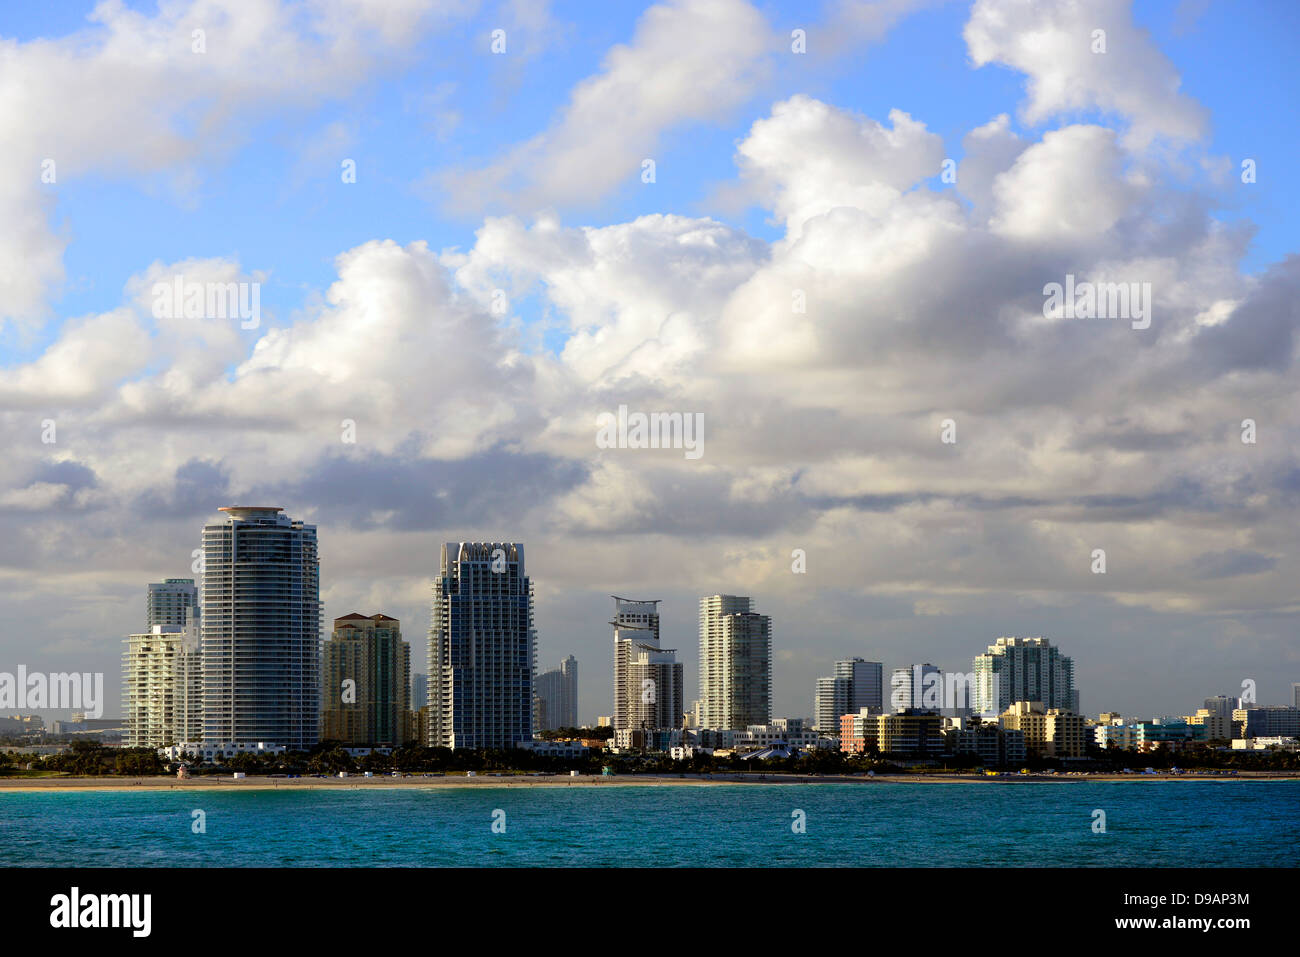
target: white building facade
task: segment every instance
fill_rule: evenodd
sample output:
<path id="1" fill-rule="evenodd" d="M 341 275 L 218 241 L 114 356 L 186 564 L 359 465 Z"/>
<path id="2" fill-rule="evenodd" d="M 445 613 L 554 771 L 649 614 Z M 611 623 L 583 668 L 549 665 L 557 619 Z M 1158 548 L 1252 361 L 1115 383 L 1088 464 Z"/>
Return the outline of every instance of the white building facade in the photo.
<path id="1" fill-rule="evenodd" d="M 232 506 L 219 509 L 224 517 L 204 527 L 201 645 L 203 664 L 203 743 L 223 750 L 265 742 L 295 750 L 308 750 L 319 741 L 320 703 L 321 614 L 316 527 L 288 518 L 279 507 Z"/>

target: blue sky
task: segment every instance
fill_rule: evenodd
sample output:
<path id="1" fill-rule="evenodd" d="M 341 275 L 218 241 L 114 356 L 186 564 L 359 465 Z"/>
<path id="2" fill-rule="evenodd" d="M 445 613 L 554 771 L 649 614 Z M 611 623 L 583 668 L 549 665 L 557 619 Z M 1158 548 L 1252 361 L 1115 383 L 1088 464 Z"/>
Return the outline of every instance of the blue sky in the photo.
<path id="1" fill-rule="evenodd" d="M 123 282 L 152 262 L 211 256 L 237 258 L 246 270 L 268 271 L 262 304 L 281 321 L 333 278 L 333 256 L 369 239 L 425 240 L 435 249 L 472 246 L 475 220 L 449 213 L 424 177 L 443 168 L 485 160 L 543 130 L 581 79 L 596 72 L 611 45 L 631 40 L 640 9 L 631 4 L 557 2 L 552 15 L 560 28 L 528 63 L 484 54 L 499 11 L 491 2 L 350 95 L 300 113 L 283 111 L 236 129 L 199 165 L 194 189 L 177 186 L 169 176 L 86 176 L 56 186 L 56 222 L 71 239 L 66 253 L 67 281 L 50 305 L 56 319 L 34 337 L 8 325 L 0 339 L 0 363 L 36 356 L 57 335 L 58 319 L 111 308 L 121 300 Z M 720 125 L 689 125 L 664 136 L 653 190 L 636 181 L 585 208 L 559 211 L 567 224 L 617 222 L 664 210 L 715 217 L 768 240 L 780 235 L 764 210 L 719 208 L 714 187 L 735 179 L 734 147 L 768 103 L 800 91 L 881 120 L 893 108 L 902 109 L 943 137 L 950 157 L 961 160 L 961 136 L 1017 102 L 1024 77 L 1003 67 L 971 68 L 961 36 L 968 5 L 946 3 L 905 16 L 885 41 L 828 62 L 813 56 L 783 58 L 765 85 Z M 1294 211 L 1300 204 L 1300 181 L 1287 173 L 1300 147 L 1294 90 L 1300 89 L 1300 7 L 1288 2 L 1208 3 L 1138 2 L 1133 16 L 1177 67 L 1185 91 L 1210 109 L 1212 134 L 1197 154 L 1256 159 L 1261 175 L 1250 190 L 1225 189 L 1215 214 L 1227 221 L 1246 218 L 1259 230 L 1242 266 L 1255 272 L 1297 247 Z M 20 42 L 83 31 L 93 4 L 14 1 L 0 18 L 0 35 Z M 808 4 L 770 2 L 763 7 L 774 27 L 817 29 Z M 321 153 L 307 146 L 334 124 L 343 124 L 351 143 Z M 358 183 L 341 188 L 338 165 L 345 156 L 358 162 Z M 1060 118 L 1029 133 L 1098 116 L 1083 113 Z M 449 109 L 460 117 L 451 130 L 436 116 Z M 157 5 L 131 3 L 147 14 Z"/>

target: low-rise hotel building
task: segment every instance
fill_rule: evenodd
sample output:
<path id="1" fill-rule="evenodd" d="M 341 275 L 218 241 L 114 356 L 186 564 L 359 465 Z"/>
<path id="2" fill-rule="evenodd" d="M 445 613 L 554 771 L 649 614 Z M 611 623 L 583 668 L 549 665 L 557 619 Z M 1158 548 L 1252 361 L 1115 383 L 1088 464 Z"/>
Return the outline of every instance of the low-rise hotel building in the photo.
<path id="1" fill-rule="evenodd" d="M 850 754 L 860 754 L 876 748 L 878 740 L 877 719 L 880 713 L 872 708 L 864 707 L 856 714 L 846 714 L 840 717 L 840 751 Z"/>
<path id="2" fill-rule="evenodd" d="M 1142 721 L 1098 726 L 1093 729 L 1096 743 L 1102 750 L 1113 747 L 1123 750 L 1147 752 L 1163 747 L 1172 750 L 1194 743 L 1207 741 L 1206 725 L 1178 721 Z"/>
<path id="3" fill-rule="evenodd" d="M 875 713 L 869 708 L 863 708 L 856 714 L 846 714 L 840 718 L 840 750 L 845 753 L 862 753 L 874 749 L 883 754 L 918 756 L 942 755 L 944 748 L 942 729 L 943 718 L 936 712 L 919 709 L 908 709 L 892 713 Z"/>
<path id="4" fill-rule="evenodd" d="M 814 729 L 805 725 L 804 720 L 800 718 L 775 718 L 767 725 L 750 725 L 743 731 L 736 732 L 733 737 L 733 747 L 738 751 L 780 748 L 807 750 L 831 745 L 829 740 Z"/>

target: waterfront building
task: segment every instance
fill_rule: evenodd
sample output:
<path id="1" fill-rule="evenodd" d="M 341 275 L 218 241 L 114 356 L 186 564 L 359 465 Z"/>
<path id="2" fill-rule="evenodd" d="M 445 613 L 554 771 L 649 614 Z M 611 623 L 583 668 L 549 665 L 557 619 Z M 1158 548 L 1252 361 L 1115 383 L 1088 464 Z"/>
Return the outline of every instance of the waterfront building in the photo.
<path id="1" fill-rule="evenodd" d="M 839 732 L 840 750 L 847 754 L 861 754 L 875 747 L 877 740 L 877 714 L 868 708 L 863 708 L 856 714 L 843 714 L 840 719 Z"/>
<path id="2" fill-rule="evenodd" d="M 1191 723 L 1182 719 L 1169 721 L 1129 721 L 1093 728 L 1096 744 L 1103 749 L 1114 747 L 1118 749 L 1145 752 L 1163 748 L 1175 750 L 1190 744 L 1205 742 L 1210 739 L 1207 733 L 1208 725 L 1203 723 Z"/>
<path id="3" fill-rule="evenodd" d="M 920 709 L 906 709 L 900 712 L 878 712 L 873 708 L 863 708 L 856 714 L 846 714 L 840 718 L 840 750 L 846 753 L 861 753 L 874 749 L 881 753 L 910 757 L 925 757 L 940 754 L 944 749 L 943 728 L 945 719 L 935 711 Z"/>
<path id="4" fill-rule="evenodd" d="M 1088 745 L 1091 739 L 1088 732 L 1087 722 L 1084 716 L 1068 709 L 1050 708 L 1046 710 L 1046 752 L 1048 756 L 1059 758 L 1071 758 L 1086 757 Z"/>
<path id="5" fill-rule="evenodd" d="M 816 684 L 814 710 L 816 730 L 825 735 L 838 736 L 841 715 L 856 713 L 865 707 L 881 710 L 883 705 L 883 664 L 855 657 L 836 661 L 833 675 L 818 678 Z"/>
<path id="6" fill-rule="evenodd" d="M 689 760 L 697 756 L 710 756 L 714 754 L 714 749 L 695 745 L 677 745 L 669 748 L 669 755 L 672 760 L 677 761 Z"/>
<path id="7" fill-rule="evenodd" d="M 1236 737 L 1237 727 L 1230 712 L 1225 714 L 1207 708 L 1197 709 L 1196 714 L 1184 717 L 1187 724 L 1205 725 L 1206 740 L 1219 740 L 1228 741 Z"/>
<path id="8" fill-rule="evenodd" d="M 259 756 L 284 754 L 288 750 L 283 746 L 264 742 L 244 743 L 227 742 L 222 744 L 191 742 L 183 742 L 160 749 L 160 756 L 170 761 L 184 761 L 193 757 L 206 763 L 219 763 L 222 759 L 241 754 L 250 754 Z"/>
<path id="9" fill-rule="evenodd" d="M 739 752 L 768 749 L 807 750 L 831 744 L 828 740 L 815 729 L 806 725 L 803 718 L 775 718 L 767 725 L 752 725 L 733 734 L 732 747 Z M 838 728 L 833 736 L 838 737 Z"/>
<path id="10" fill-rule="evenodd" d="M 1121 719 L 1094 726 L 1092 730 L 1095 742 L 1102 750 L 1113 748 L 1123 750 L 1133 750 L 1135 746 L 1135 723 Z"/>
<path id="11" fill-rule="evenodd" d="M 681 746 L 690 739 L 689 733 L 680 728 L 663 727 L 659 728 L 625 728 L 616 730 L 614 737 L 610 741 L 610 749 L 614 752 L 629 751 L 668 752 L 675 746 Z"/>
<path id="12" fill-rule="evenodd" d="M 738 730 L 753 725 L 767 725 L 771 717 L 771 679 L 772 629 L 770 617 L 753 611 L 750 597 L 718 594 L 700 599 L 700 726 L 705 728 Z"/>
<path id="13" fill-rule="evenodd" d="M 675 650 L 660 648 L 658 600 L 629 600 L 612 595 L 615 605 L 614 617 L 609 622 L 613 629 L 614 673 L 614 711 L 611 722 L 615 730 L 677 727 L 681 715 L 682 666 L 675 661 Z"/>
<path id="14" fill-rule="evenodd" d="M 684 675 L 682 663 L 676 661 L 675 650 L 653 648 L 642 645 L 635 645 L 627 663 L 626 672 L 628 687 L 635 690 L 631 695 L 626 727 L 642 729 L 661 729 L 677 727 L 682 713 Z"/>
<path id="15" fill-rule="evenodd" d="M 164 631 L 163 625 L 154 625 L 150 631 L 126 637 L 122 660 L 123 680 L 122 696 L 124 717 L 121 722 L 123 742 L 126 747 L 161 748 L 192 739 L 200 730 L 201 702 L 196 692 L 199 687 L 198 658 L 199 638 L 196 626 L 192 623 L 177 631 Z M 59 729 L 70 733 L 73 727 L 70 722 L 68 727 Z"/>
<path id="16" fill-rule="evenodd" d="M 984 766 L 991 767 L 1016 766 L 1024 763 L 1027 757 L 1027 749 L 1024 733 L 1018 729 L 1003 728 L 997 723 L 975 721 L 964 727 L 956 726 L 944 731 L 944 743 L 947 751 L 955 755 L 973 755 L 978 757 Z"/>
<path id="17" fill-rule="evenodd" d="M 173 662 L 175 676 L 173 717 L 175 732 L 174 743 L 202 741 L 204 733 L 204 673 L 200 625 L 191 622 L 182 632 L 183 636 Z"/>
<path id="18" fill-rule="evenodd" d="M 938 700 L 926 700 L 928 694 L 933 698 L 936 694 L 936 689 L 942 689 L 942 674 L 939 668 L 927 662 L 894 669 L 891 675 L 890 690 L 890 706 L 893 711 L 900 712 L 907 710 L 940 710 L 942 702 Z"/>
<path id="19" fill-rule="evenodd" d="M 154 626 L 161 626 L 164 632 L 179 633 L 192 621 L 198 623 L 200 619 L 200 606 L 197 586 L 193 578 L 169 578 L 160 583 L 150 583 L 147 588 L 145 632 L 151 632 Z"/>
<path id="20" fill-rule="evenodd" d="M 577 727 L 578 666 L 576 658 L 571 655 L 562 660 L 559 667 L 539 674 L 536 683 L 536 695 L 538 703 L 536 731 Z"/>
<path id="21" fill-rule="evenodd" d="M 1203 742 L 1207 740 L 1207 729 L 1205 725 L 1190 724 L 1181 720 L 1154 722 L 1139 722 L 1134 725 L 1134 748 L 1139 751 L 1151 751 L 1161 747 L 1174 750 L 1191 743 Z"/>
<path id="22" fill-rule="evenodd" d="M 288 518 L 280 507 L 221 507 L 222 518 L 204 527 L 201 632 L 203 680 L 203 743 L 222 748 L 267 744 L 307 751 L 319 741 L 321 630 L 316 526 Z"/>
<path id="23" fill-rule="evenodd" d="M 732 750 L 735 739 L 740 732 L 728 729 L 713 729 L 701 728 L 693 731 L 687 732 L 686 737 L 687 742 L 693 742 L 696 746 L 715 750 Z"/>
<path id="24" fill-rule="evenodd" d="M 1001 728 L 1022 731 L 1026 747 L 1030 753 L 1041 757 L 1082 757 L 1086 755 L 1087 727 L 1084 717 L 1074 712 L 1056 708 L 1046 708 L 1040 701 L 1017 701 L 998 717 Z"/>
<path id="25" fill-rule="evenodd" d="M 1073 659 L 1064 655 L 1045 638 L 1001 637 L 973 662 L 975 712 L 986 715 L 1001 715 L 1016 702 L 1038 701 L 1046 708 L 1079 713 L 1079 695 L 1074 683 Z"/>
<path id="26" fill-rule="evenodd" d="M 519 543 L 449 542 L 442 545 L 439 575 L 433 581 L 433 610 L 429 641 L 429 712 L 428 740 L 432 746 L 454 748 L 511 748 L 532 738 L 536 635 L 534 627 L 533 587 L 525 568 L 524 546 Z"/>
<path id="27" fill-rule="evenodd" d="M 876 716 L 876 746 L 882 754 L 901 755 L 915 757 L 923 757 L 941 754 L 944 748 L 941 730 L 942 718 L 936 711 L 909 708 L 899 712 L 884 713 Z"/>
<path id="28" fill-rule="evenodd" d="M 353 613 L 334 620 L 333 634 L 324 647 L 322 697 L 322 739 L 338 741 L 345 747 L 399 747 L 412 737 L 409 694 L 410 676 L 410 644 L 403 640 L 399 620 L 382 614 L 369 616 Z"/>
<path id="29" fill-rule="evenodd" d="M 1249 707 L 1238 709 L 1233 714 L 1234 721 L 1240 722 L 1242 738 L 1286 736 L 1293 737 L 1300 736 L 1300 708 L 1288 706 Z"/>
<path id="30" fill-rule="evenodd" d="M 591 748 L 582 741 L 566 740 L 547 741 L 538 739 L 520 743 L 517 747 L 521 750 L 529 751 L 535 755 L 572 760 L 580 759 L 589 755 Z"/>

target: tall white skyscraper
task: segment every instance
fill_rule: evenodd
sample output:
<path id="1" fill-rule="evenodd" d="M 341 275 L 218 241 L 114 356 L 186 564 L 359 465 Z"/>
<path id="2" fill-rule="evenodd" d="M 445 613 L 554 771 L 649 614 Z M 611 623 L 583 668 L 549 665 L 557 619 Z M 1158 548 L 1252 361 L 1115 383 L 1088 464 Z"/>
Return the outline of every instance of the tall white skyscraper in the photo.
<path id="1" fill-rule="evenodd" d="M 834 673 L 817 679 L 814 710 L 818 730 L 824 735 L 839 736 L 839 718 L 845 714 L 859 714 L 864 707 L 879 713 L 883 706 L 883 665 L 879 662 L 871 662 L 856 657 L 835 662 Z"/>
<path id="2" fill-rule="evenodd" d="M 316 527 L 286 517 L 281 508 L 236 506 L 218 509 L 224 516 L 203 529 L 202 637 L 204 745 L 271 743 L 294 750 L 307 750 L 318 742 L 320 714 L 321 613 Z"/>
<path id="3" fill-rule="evenodd" d="M 769 724 L 771 716 L 771 673 L 772 633 L 770 617 L 753 612 L 750 597 L 719 594 L 700 598 L 700 726 L 711 729 L 744 729 L 750 725 Z"/>
<path id="4" fill-rule="evenodd" d="M 429 640 L 429 743 L 435 747 L 462 748 L 509 748 L 532 739 L 536 635 L 533 616 L 533 589 L 525 569 L 524 546 L 519 543 L 451 542 L 443 544 L 439 576 L 433 581 L 433 612 Z"/>
<path id="5" fill-rule="evenodd" d="M 1079 712 L 1079 694 L 1074 685 L 1073 661 L 1045 638 L 1001 637 L 973 662 L 975 711 L 981 714 L 1001 714 L 1015 702 L 1041 702 L 1045 710 L 1058 709 Z"/>
<path id="6" fill-rule="evenodd" d="M 815 685 L 814 713 L 817 730 L 822 733 L 838 735 L 838 729 L 832 730 L 839 716 L 850 713 L 849 700 L 851 693 L 851 680 L 834 675 L 817 677 Z"/>
<path id="7" fill-rule="evenodd" d="M 540 673 L 537 677 L 536 692 L 538 703 L 536 731 L 578 727 L 577 706 L 577 693 L 578 667 L 576 658 L 571 655 L 562 660 L 559 668 Z"/>

